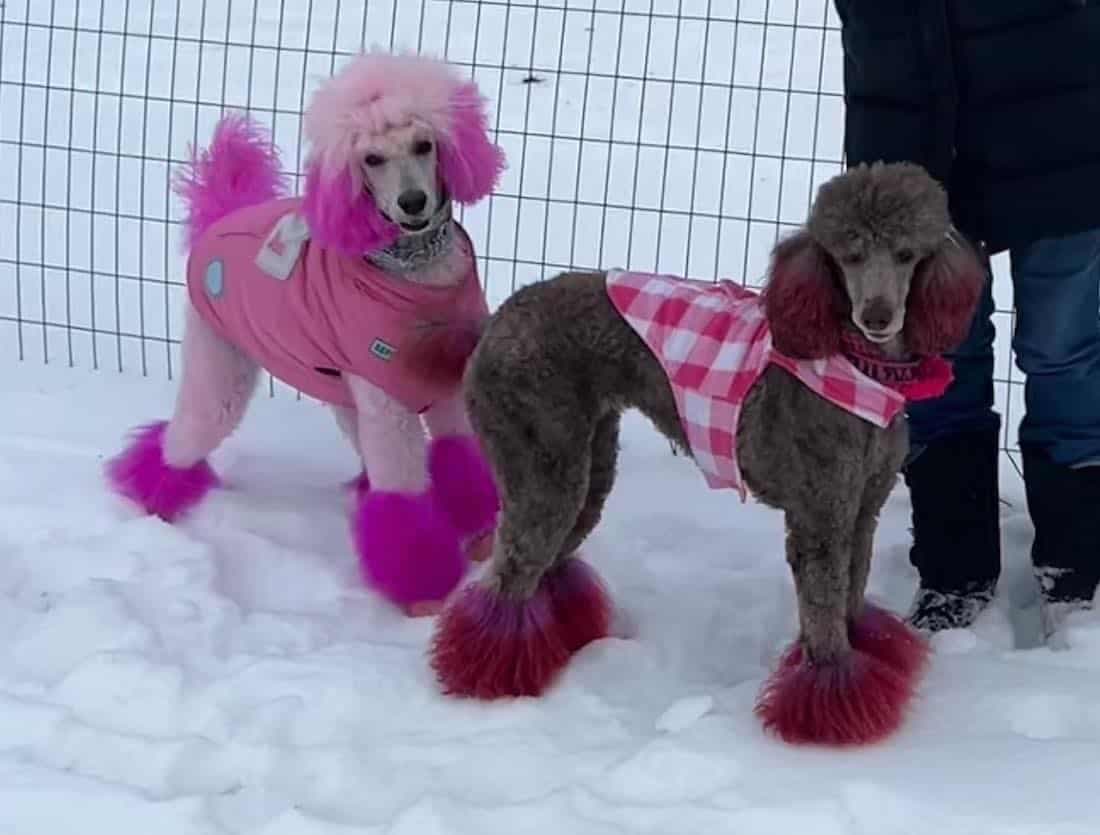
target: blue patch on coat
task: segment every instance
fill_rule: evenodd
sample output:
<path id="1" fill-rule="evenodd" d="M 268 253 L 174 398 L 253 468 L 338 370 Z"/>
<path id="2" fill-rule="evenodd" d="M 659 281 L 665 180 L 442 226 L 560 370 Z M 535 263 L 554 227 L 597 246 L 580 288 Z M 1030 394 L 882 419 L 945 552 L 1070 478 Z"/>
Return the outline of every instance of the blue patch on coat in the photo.
<path id="1" fill-rule="evenodd" d="M 208 265 L 205 271 L 204 278 L 204 286 L 207 293 L 210 297 L 215 299 L 220 297 L 224 291 L 224 267 L 223 262 L 219 259 L 214 259 Z"/>

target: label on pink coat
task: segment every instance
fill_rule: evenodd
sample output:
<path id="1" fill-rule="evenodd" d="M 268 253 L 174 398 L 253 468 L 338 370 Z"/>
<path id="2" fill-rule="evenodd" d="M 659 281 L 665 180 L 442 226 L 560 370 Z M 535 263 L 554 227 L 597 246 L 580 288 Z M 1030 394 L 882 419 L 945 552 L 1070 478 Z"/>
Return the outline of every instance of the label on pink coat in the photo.
<path id="1" fill-rule="evenodd" d="M 301 255 L 301 251 L 309 237 L 309 228 L 304 218 L 299 214 L 292 212 L 281 217 L 275 224 L 263 243 L 255 259 L 256 266 L 269 275 L 280 280 L 288 280 Z"/>
<path id="2" fill-rule="evenodd" d="M 427 286 L 389 275 L 360 258 L 352 258 L 313 244 L 299 211 L 300 198 L 287 198 L 240 210 L 215 223 L 193 248 L 188 262 L 187 279 L 190 302 L 216 332 L 250 356 L 277 378 L 320 401 L 350 407 L 353 403 L 343 375 L 352 374 L 368 380 L 411 411 L 419 412 L 457 391 L 458 382 L 428 381 L 407 362 L 410 347 L 439 329 L 457 323 L 483 320 L 488 312 L 468 239 L 459 226 L 459 244 L 467 255 L 468 268 L 462 280 L 452 287 Z"/>

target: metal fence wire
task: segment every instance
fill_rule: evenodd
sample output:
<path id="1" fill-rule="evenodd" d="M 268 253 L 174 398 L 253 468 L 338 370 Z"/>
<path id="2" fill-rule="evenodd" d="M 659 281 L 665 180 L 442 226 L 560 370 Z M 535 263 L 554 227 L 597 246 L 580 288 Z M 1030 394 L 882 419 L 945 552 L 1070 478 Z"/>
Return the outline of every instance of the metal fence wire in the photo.
<path id="1" fill-rule="evenodd" d="M 508 154 L 509 168 L 496 195 L 460 215 L 477 248 L 491 307 L 517 287 L 569 267 L 617 266 L 760 284 L 774 239 L 802 222 L 817 185 L 841 170 L 843 129 L 842 51 L 831 0 L 45 0 L 0 0 L 0 354 L 20 359 L 170 378 L 178 367 L 184 264 L 179 232 L 181 208 L 169 189 L 171 170 L 186 156 L 189 143 L 204 143 L 225 109 L 244 109 L 268 124 L 293 174 L 301 171 L 300 113 L 308 94 L 350 55 L 368 46 L 410 49 L 444 58 L 469 72 L 492 103 L 494 133 Z M 998 405 L 1005 417 L 1005 449 L 1013 449 L 1023 392 L 1010 355 L 1011 307 L 1007 281 L 998 276 Z"/>

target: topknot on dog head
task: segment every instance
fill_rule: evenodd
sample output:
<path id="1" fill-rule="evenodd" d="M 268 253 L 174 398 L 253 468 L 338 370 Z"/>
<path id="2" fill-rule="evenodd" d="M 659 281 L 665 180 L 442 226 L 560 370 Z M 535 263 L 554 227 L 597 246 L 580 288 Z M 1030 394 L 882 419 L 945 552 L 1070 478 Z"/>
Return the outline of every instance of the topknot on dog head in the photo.
<path id="1" fill-rule="evenodd" d="M 353 59 L 315 92 L 303 117 L 303 133 L 310 146 L 303 206 L 313 237 L 322 245 L 358 256 L 393 243 L 401 229 L 381 215 L 364 186 L 360 159 L 370 141 L 396 129 L 416 123 L 429 127 L 437 145 L 439 176 L 451 199 L 462 204 L 475 204 L 493 191 L 505 164 L 503 151 L 490 140 L 485 102 L 474 82 L 459 77 L 449 65 L 435 59 L 409 54 L 367 52 Z"/>
<path id="2" fill-rule="evenodd" d="M 922 253 L 932 252 L 942 243 L 951 226 L 947 195 L 943 187 L 921 167 L 914 163 L 861 164 L 850 169 L 842 176 L 834 177 L 820 186 L 806 226 L 811 236 L 829 252 L 835 256 L 876 244 L 910 247 Z"/>

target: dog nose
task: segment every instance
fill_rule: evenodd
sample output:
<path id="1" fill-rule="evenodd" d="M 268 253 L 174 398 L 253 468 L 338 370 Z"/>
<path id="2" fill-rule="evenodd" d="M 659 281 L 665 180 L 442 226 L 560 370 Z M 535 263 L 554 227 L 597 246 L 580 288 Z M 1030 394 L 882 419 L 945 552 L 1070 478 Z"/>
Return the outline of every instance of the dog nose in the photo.
<path id="1" fill-rule="evenodd" d="M 410 189 L 400 194 L 397 201 L 402 211 L 411 216 L 420 214 L 425 208 L 427 201 L 427 196 L 425 192 L 419 189 Z"/>
<path id="2" fill-rule="evenodd" d="M 877 333 L 884 331 L 889 327 L 893 319 L 893 311 L 890 305 L 882 298 L 874 298 L 865 305 L 861 317 L 862 324 L 870 331 Z"/>

